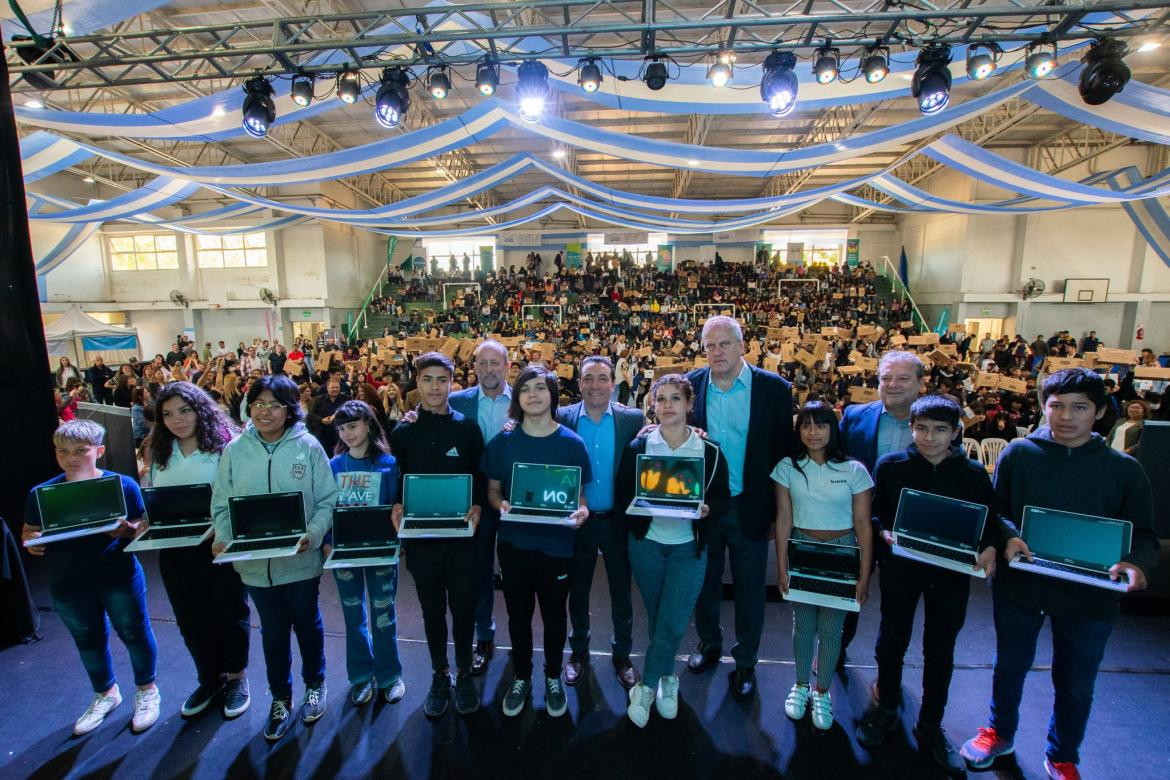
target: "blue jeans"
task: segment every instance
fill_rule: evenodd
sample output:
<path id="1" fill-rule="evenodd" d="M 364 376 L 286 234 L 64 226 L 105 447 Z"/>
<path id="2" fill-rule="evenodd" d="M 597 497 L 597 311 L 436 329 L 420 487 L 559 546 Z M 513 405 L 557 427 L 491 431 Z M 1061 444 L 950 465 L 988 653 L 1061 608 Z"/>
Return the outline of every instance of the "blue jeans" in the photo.
<path id="1" fill-rule="evenodd" d="M 349 684 L 356 685 L 376 678 L 380 687 L 388 688 L 401 677 L 402 671 L 397 642 L 395 605 L 400 568 L 396 564 L 382 567 L 339 568 L 333 570 L 346 627 L 346 665 Z M 372 638 L 368 618 L 371 614 L 373 619 Z M 370 608 L 367 613 L 366 596 L 368 591 Z"/>
<path id="2" fill-rule="evenodd" d="M 650 642 L 645 655 L 643 677 L 647 685 L 654 687 L 663 676 L 675 676 L 675 659 L 703 584 L 707 563 L 705 550 L 696 558 L 694 542 L 674 545 L 665 545 L 648 539 L 638 540 L 630 534 L 628 544 L 630 565 L 645 605 Z"/>
<path id="3" fill-rule="evenodd" d="M 108 640 L 110 624 L 128 649 L 136 685 L 144 686 L 154 682 L 156 673 L 157 647 L 147 610 L 145 580 L 141 567 L 136 564 L 134 576 L 130 583 L 80 592 L 52 593 L 54 606 L 73 638 L 94 691 L 102 694 L 117 683 Z"/>
<path id="4" fill-rule="evenodd" d="M 302 660 L 302 679 L 307 687 L 318 687 L 325 680 L 324 630 L 318 603 L 319 577 L 309 579 L 268 587 L 248 586 L 248 591 L 260 617 L 263 650 L 270 693 L 275 699 L 290 700 L 292 692 L 290 632 L 295 630 Z"/>
<path id="5" fill-rule="evenodd" d="M 1052 679 L 1055 693 L 1053 711 L 1050 721 L 1046 754 L 1053 762 L 1079 762 L 1079 747 L 1083 739 L 1091 707 L 1095 681 L 1113 625 L 1112 620 L 1087 620 L 1069 617 L 1050 616 L 1053 644 Z M 994 613 L 997 647 L 993 678 L 990 724 L 1002 739 L 1013 742 L 1019 719 L 1018 712 L 1026 675 L 1034 660 L 1037 637 L 1045 616 L 1042 612 L 1020 604 L 996 593 L 994 597 Z"/>

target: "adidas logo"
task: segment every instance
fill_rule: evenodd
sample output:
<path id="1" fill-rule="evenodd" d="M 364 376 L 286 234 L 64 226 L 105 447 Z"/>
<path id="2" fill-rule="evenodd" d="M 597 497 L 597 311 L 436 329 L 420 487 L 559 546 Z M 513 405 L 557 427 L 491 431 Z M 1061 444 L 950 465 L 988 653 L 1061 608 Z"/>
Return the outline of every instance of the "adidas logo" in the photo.
<path id="1" fill-rule="evenodd" d="M 459 453 L 456 447 L 453 447 L 447 451 L 446 456 L 451 457 L 458 457 Z"/>

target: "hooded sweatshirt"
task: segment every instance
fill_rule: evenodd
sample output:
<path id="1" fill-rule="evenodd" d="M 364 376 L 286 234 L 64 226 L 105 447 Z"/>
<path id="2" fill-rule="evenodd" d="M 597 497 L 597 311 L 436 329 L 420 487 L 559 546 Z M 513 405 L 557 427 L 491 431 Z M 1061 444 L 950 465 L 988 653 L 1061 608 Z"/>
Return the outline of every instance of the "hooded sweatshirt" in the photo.
<path id="1" fill-rule="evenodd" d="M 1108 447 L 1103 437 L 1094 433 L 1088 442 L 1073 449 L 1053 441 L 1050 429 L 1044 426 L 1026 438 L 1013 440 L 1002 453 L 995 474 L 996 507 L 1005 520 L 1003 544 L 1017 535 L 1025 506 L 1035 506 L 1129 521 L 1133 524 L 1131 552 L 1122 559 L 1140 568 L 1148 580 L 1156 565 L 1159 543 L 1153 527 L 1153 503 L 1151 485 L 1141 465 L 1134 458 Z M 1119 595 L 1112 591 L 1011 568 L 1000 563 L 993 584 L 996 594 L 1055 616 L 1095 620 L 1111 620 L 1117 615 Z"/>
<path id="2" fill-rule="evenodd" d="M 267 587 L 321 577 L 323 560 L 320 549 L 324 537 L 331 527 L 332 510 L 336 502 L 338 488 L 323 448 L 300 421 L 288 429 L 277 443 L 265 443 L 250 421 L 241 435 L 227 445 L 223 451 L 213 488 L 212 505 L 216 542 L 228 542 L 232 539 L 228 501 L 233 496 L 292 491 L 302 491 L 309 551 L 286 557 L 246 561 L 233 563 L 246 586 Z"/>

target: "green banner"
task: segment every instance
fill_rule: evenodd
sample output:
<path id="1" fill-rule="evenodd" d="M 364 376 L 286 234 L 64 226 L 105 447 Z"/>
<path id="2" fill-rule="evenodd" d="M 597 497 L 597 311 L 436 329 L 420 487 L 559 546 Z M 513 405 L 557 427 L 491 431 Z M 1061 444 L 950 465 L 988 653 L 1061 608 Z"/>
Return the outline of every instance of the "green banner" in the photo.
<path id="1" fill-rule="evenodd" d="M 675 248 L 673 244 L 662 244 L 657 246 L 656 261 L 656 270 L 660 272 L 671 272 L 674 267 L 674 250 Z"/>
<path id="2" fill-rule="evenodd" d="M 491 246 L 479 246 L 480 264 L 480 268 L 482 272 L 487 273 L 494 271 L 494 248 Z"/>
<path id="3" fill-rule="evenodd" d="M 772 253 L 772 244 L 768 242 L 756 241 L 754 247 L 754 256 L 757 263 L 767 265 L 771 265 Z"/>
<path id="4" fill-rule="evenodd" d="M 569 243 L 565 245 L 565 266 L 569 268 L 580 269 L 582 266 L 582 245 L 579 243 Z"/>
<path id="5" fill-rule="evenodd" d="M 847 240 L 846 262 L 849 267 L 857 267 L 859 264 L 859 239 L 855 238 Z"/>

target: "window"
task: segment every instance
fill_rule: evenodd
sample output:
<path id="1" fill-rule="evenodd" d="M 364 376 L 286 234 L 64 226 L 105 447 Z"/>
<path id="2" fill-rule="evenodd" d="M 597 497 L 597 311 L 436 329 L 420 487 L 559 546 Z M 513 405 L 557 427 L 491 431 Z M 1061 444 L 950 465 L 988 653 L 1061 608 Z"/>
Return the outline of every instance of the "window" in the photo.
<path id="1" fill-rule="evenodd" d="M 113 271 L 170 270 L 179 269 L 176 238 L 174 234 L 146 234 L 127 236 L 110 236 L 109 247 Z"/>
<path id="2" fill-rule="evenodd" d="M 658 246 L 667 243 L 667 233 L 648 233 L 646 237 L 646 243 L 631 244 L 631 243 L 612 244 L 606 243 L 606 234 L 589 234 L 587 240 L 587 250 L 595 256 L 603 254 L 622 256 L 624 251 L 628 250 L 631 254 L 636 265 L 642 266 L 654 264 Z M 649 254 L 650 261 L 646 261 Z"/>
<path id="3" fill-rule="evenodd" d="M 431 260 L 436 260 L 440 271 L 447 272 L 451 270 L 451 257 L 455 258 L 455 269 L 460 273 L 463 269 L 463 258 L 465 254 L 470 259 L 470 270 L 475 271 L 480 269 L 480 247 L 492 247 L 493 259 L 495 255 L 495 238 L 491 236 L 482 236 L 468 239 L 453 239 L 427 240 L 423 242 L 424 251 L 428 265 L 429 272 Z"/>
<path id="4" fill-rule="evenodd" d="M 763 241 L 770 244 L 773 257 L 779 252 L 781 264 L 788 264 L 788 244 L 803 244 L 803 262 L 812 265 L 839 265 L 845 257 L 845 247 L 848 236 L 848 230 L 793 230 L 783 231 L 777 230 L 763 232 Z"/>
<path id="5" fill-rule="evenodd" d="M 268 260 L 266 245 L 266 236 L 264 232 L 220 236 L 214 235 L 195 235 L 197 263 L 199 268 L 229 268 L 262 267 L 267 266 Z"/>

